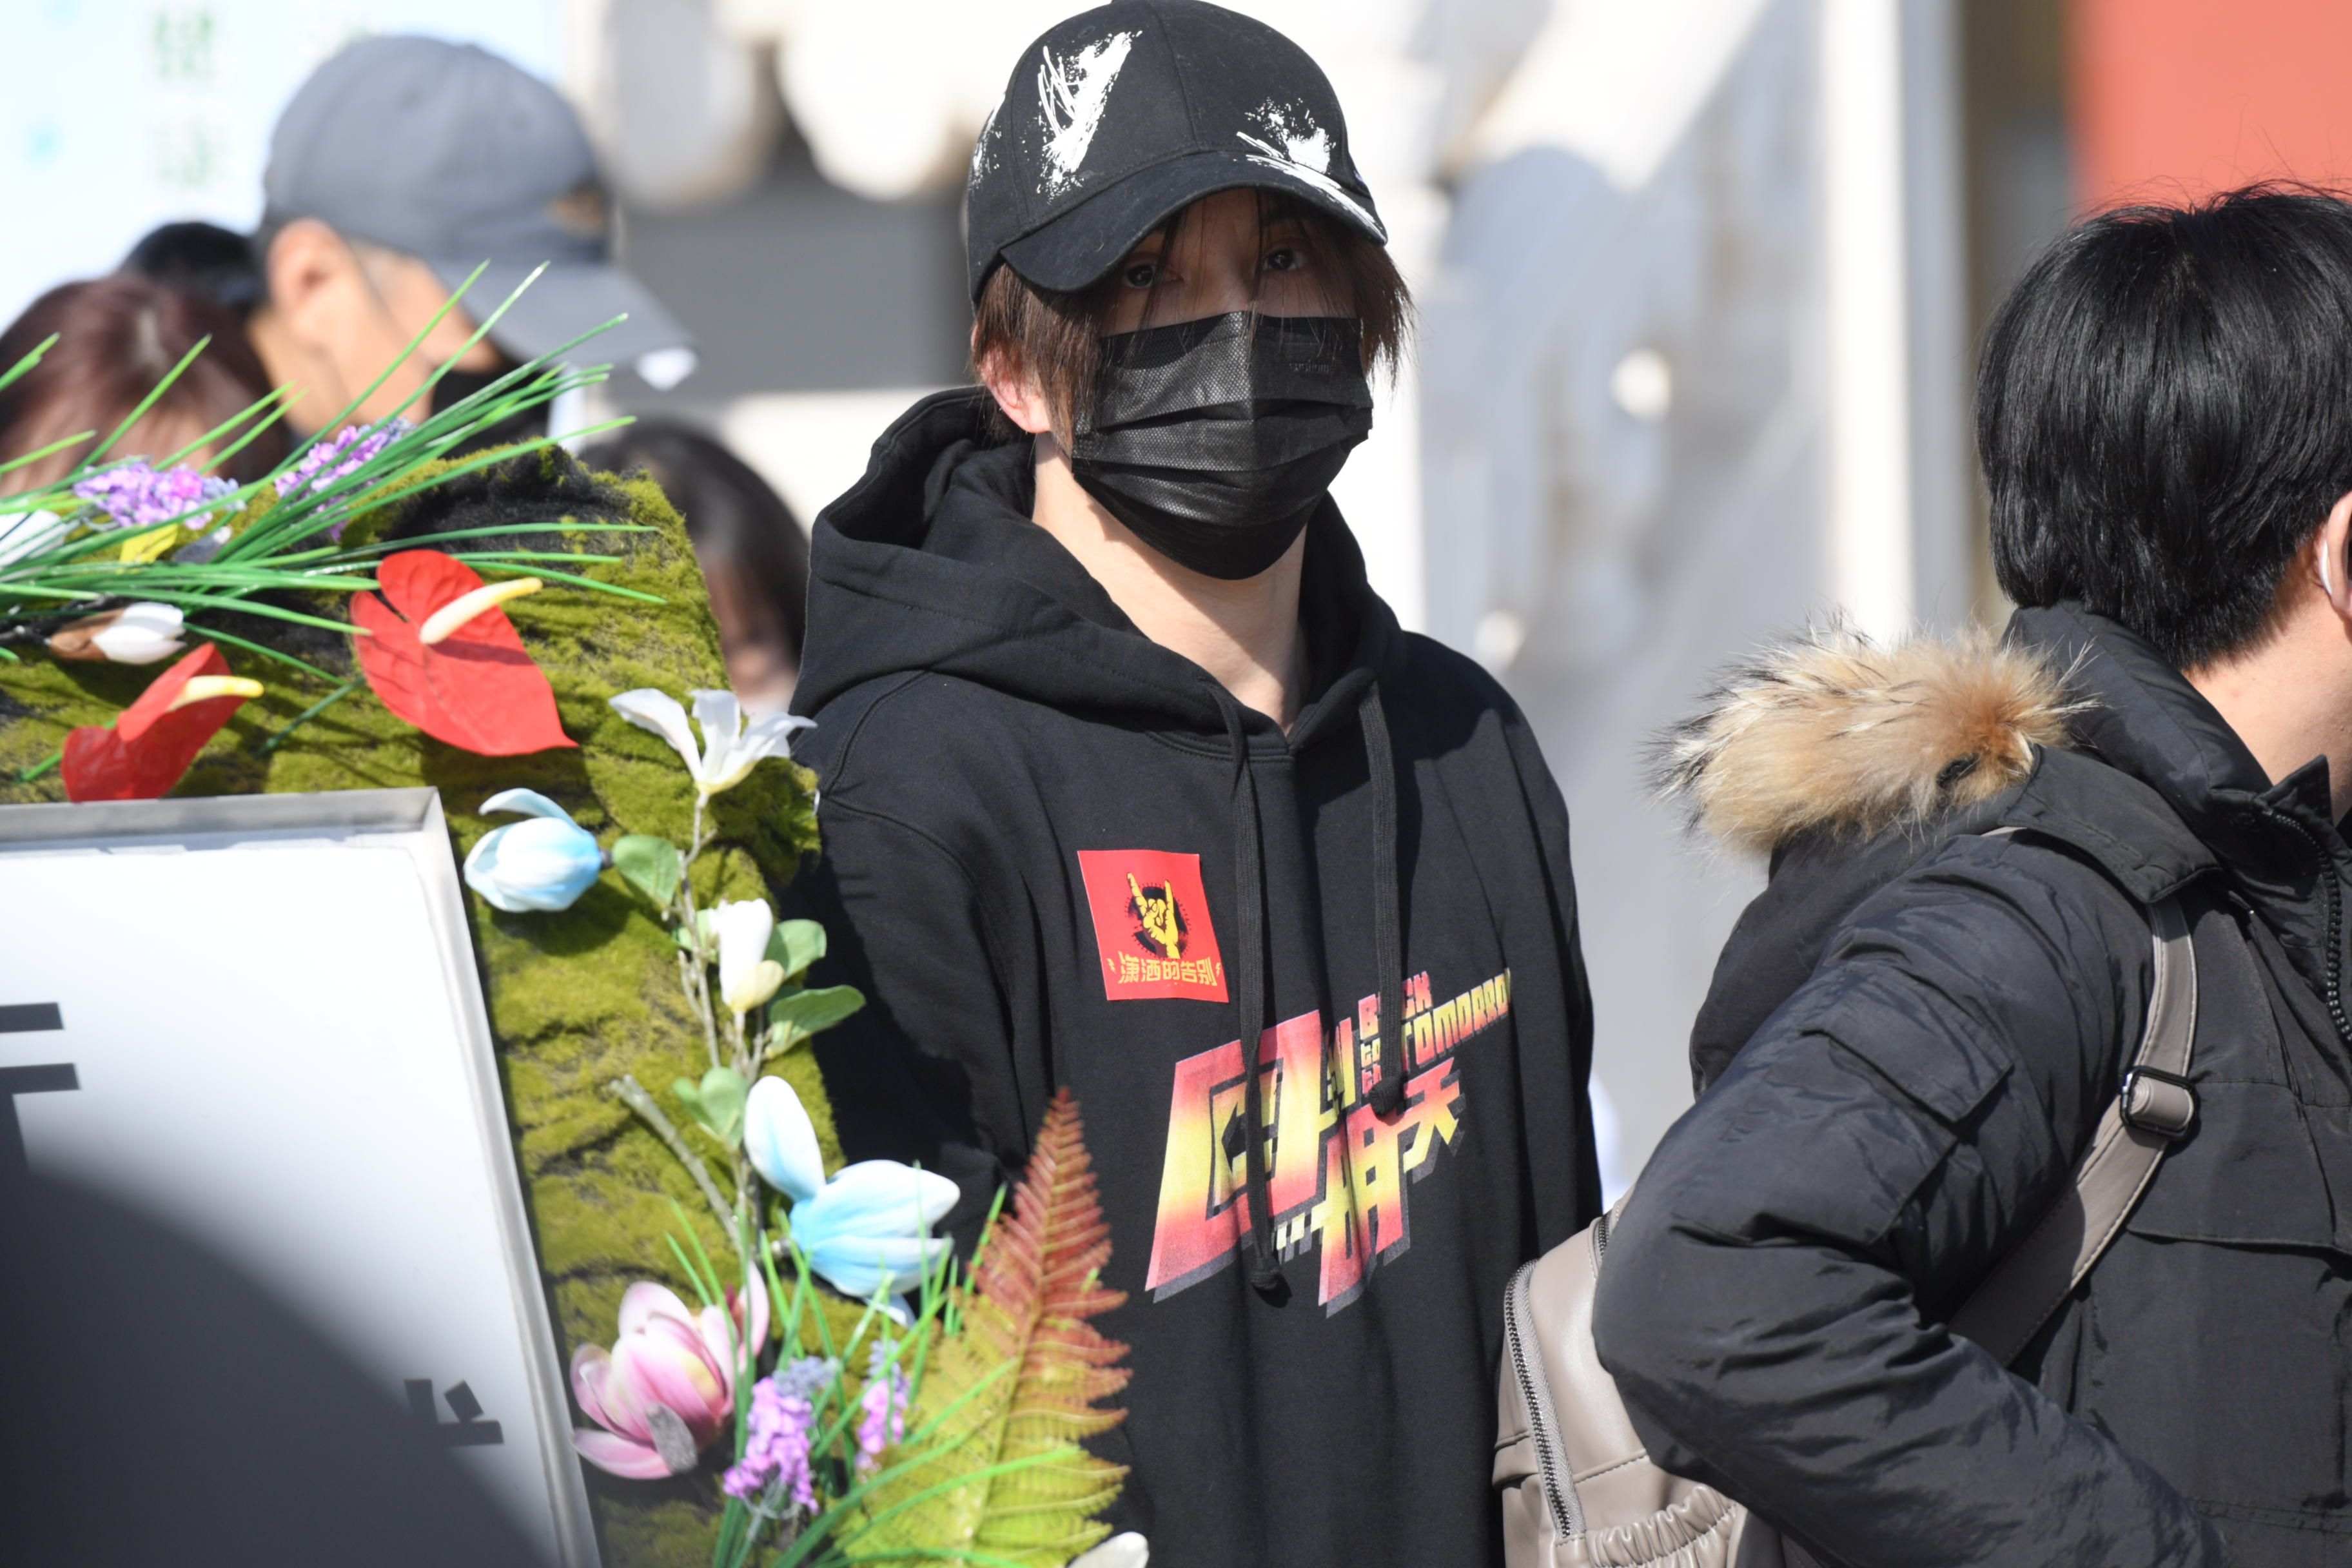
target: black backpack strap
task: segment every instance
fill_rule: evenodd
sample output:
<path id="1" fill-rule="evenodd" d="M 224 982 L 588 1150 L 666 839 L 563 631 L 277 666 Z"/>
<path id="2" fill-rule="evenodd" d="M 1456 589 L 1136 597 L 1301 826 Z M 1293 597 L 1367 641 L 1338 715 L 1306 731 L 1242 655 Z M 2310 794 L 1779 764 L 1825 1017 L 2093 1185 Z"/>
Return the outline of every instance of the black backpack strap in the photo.
<path id="1" fill-rule="evenodd" d="M 1951 1330 L 1985 1348 L 2005 1366 L 2020 1353 L 2095 1265 L 2136 1207 L 2168 1149 L 2191 1130 L 2198 1108 L 2189 1079 L 2197 1016 L 2197 974 L 2188 919 L 2177 898 L 2168 897 L 2148 907 L 2153 928 L 2153 983 L 2141 1044 L 2069 1185 L 2041 1222 L 1994 1269 L 1954 1315 Z"/>

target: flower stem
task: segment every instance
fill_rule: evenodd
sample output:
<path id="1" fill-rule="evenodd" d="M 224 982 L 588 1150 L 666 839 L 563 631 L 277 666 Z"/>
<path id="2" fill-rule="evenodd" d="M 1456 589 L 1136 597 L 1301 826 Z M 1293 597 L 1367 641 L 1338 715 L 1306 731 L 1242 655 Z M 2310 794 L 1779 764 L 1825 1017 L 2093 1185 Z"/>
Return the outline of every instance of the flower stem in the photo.
<path id="1" fill-rule="evenodd" d="M 359 681 L 355 679 L 343 681 L 323 698 L 299 714 L 280 729 L 263 740 L 256 749 L 259 754 L 267 755 L 286 741 L 294 731 L 357 689 Z"/>
<path id="2" fill-rule="evenodd" d="M 658 1135 L 685 1167 L 706 1198 L 723 1234 L 734 1238 L 737 1220 L 700 1157 L 685 1142 L 675 1126 L 632 1075 L 625 1075 L 607 1084 L 607 1091 L 624 1102 Z"/>
<path id="3" fill-rule="evenodd" d="M 681 968 L 685 988 L 703 1026 L 709 1056 L 713 1068 L 722 1065 L 715 1015 L 709 992 L 709 967 L 713 956 L 704 952 L 691 877 L 693 865 L 711 839 L 704 833 L 704 814 L 708 799 L 697 792 L 688 847 L 683 858 L 677 892 L 680 929 L 693 939 L 692 961 Z"/>
<path id="4" fill-rule="evenodd" d="M 18 783 L 28 783 L 44 776 L 61 764 L 62 753 L 61 748 L 42 761 L 21 769 L 16 775 Z"/>

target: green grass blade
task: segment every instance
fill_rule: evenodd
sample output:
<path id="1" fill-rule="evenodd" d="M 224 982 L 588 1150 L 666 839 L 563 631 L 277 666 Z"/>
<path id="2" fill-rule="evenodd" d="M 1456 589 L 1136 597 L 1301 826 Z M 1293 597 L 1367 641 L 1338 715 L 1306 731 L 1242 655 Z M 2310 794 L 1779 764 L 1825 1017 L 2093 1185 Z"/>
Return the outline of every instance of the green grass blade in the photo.
<path id="1" fill-rule="evenodd" d="M 394 411 L 395 416 L 401 416 L 421 397 L 425 396 L 470 352 L 488 336 L 492 328 L 507 312 L 511 306 L 547 269 L 551 263 L 543 262 L 533 268 L 515 289 L 487 317 L 457 352 L 444 360 L 425 383 Z M 468 287 L 483 269 L 478 267 L 467 281 Z"/>
<path id="2" fill-rule="evenodd" d="M 649 525 L 580 523 L 559 521 L 510 526 L 498 525 L 436 532 L 424 538 L 378 542 L 340 552 L 343 555 L 359 557 L 417 548 L 424 543 L 437 545 L 447 542 L 470 538 L 538 533 L 657 532 L 661 531 Z M 332 555 L 340 552 L 330 551 L 322 553 Z"/>
<path id="3" fill-rule="evenodd" d="M 581 575 L 542 568 L 518 566 L 501 566 L 495 559 L 487 562 L 490 571 L 511 575 L 530 575 L 551 581 L 559 581 L 614 595 L 656 605 L 665 605 L 669 602 L 661 596 L 642 591 L 600 582 Z M 472 557 L 460 553 L 456 559 L 472 561 Z"/>
<path id="4" fill-rule="evenodd" d="M 216 469 L 283 416 L 285 403 L 291 396 L 291 387 L 280 387 L 244 409 L 158 463 L 157 468 L 169 468 L 184 462 L 247 421 L 268 416 L 261 424 L 205 465 L 207 471 Z"/>
<path id="5" fill-rule="evenodd" d="M 142 596 L 155 601 L 201 608 L 226 610 L 325 629 L 356 637 L 370 635 L 363 628 L 259 602 L 224 598 L 186 591 L 141 589 Z"/>
<path id="6" fill-rule="evenodd" d="M 59 341 L 59 334 L 54 332 L 35 346 L 5 372 L 0 372 L 0 389 L 4 389 L 26 374 L 37 364 L 48 350 Z"/>
<path id="7" fill-rule="evenodd" d="M 302 444 L 268 477 L 273 479 L 295 467 L 310 447 L 340 432 L 354 413 L 369 400 L 401 365 L 405 364 L 457 305 L 488 265 L 486 261 L 476 268 L 452 293 L 392 363 L 356 397 L 331 419 L 320 425 L 311 442 Z"/>
<path id="8" fill-rule="evenodd" d="M 0 464 L 0 473 L 5 473 L 29 465 L 66 448 L 93 438 L 96 433 L 93 429 L 55 441 L 35 451 Z M 36 494 L 63 487 L 61 482 L 44 488 L 44 491 L 27 492 Z"/>
<path id="9" fill-rule="evenodd" d="M 211 339 L 209 335 L 200 339 L 145 396 L 106 440 L 91 452 L 85 460 L 85 466 L 97 464 L 145 416 L 209 344 Z"/>
<path id="10" fill-rule="evenodd" d="M 339 679 L 333 674 L 304 659 L 278 649 L 207 626 L 191 626 L 187 635 L 207 640 L 229 644 L 299 669 L 321 681 L 332 683 Z"/>

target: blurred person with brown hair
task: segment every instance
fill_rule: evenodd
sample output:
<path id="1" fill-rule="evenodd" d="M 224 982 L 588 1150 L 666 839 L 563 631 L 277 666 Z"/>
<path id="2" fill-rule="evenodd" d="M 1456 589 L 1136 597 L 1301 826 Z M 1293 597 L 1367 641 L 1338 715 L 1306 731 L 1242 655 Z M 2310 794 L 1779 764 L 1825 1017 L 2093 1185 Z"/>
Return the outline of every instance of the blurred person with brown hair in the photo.
<path id="1" fill-rule="evenodd" d="M 1397 626 L 1328 488 L 1372 424 L 1371 374 L 1401 351 L 1409 305 L 1329 81 L 1297 46 L 1248 16 L 1192 0 L 1124 0 L 1062 21 L 1024 49 L 973 157 L 965 210 L 977 386 L 923 400 L 879 439 L 866 477 L 817 520 L 800 711 L 816 720 L 794 752 L 821 775 L 824 854 L 785 894 L 830 935 L 817 984 L 855 984 L 871 1004 L 816 1043 L 846 1156 L 915 1159 L 960 1184 L 950 1228 L 968 1246 L 1057 1090 L 1082 1105 L 1110 1246 L 1103 1331 L 1132 1348 L 1124 1417 L 1091 1445 L 1128 1470 L 1109 1522 L 1143 1532 L 1160 1567 L 1413 1568 L 1499 1561 L 1499 1520 L 1489 1492 L 1505 1289 L 1517 1267 L 1586 1225 L 1600 1196 L 1587 1089 L 1591 1035 L 1563 804 L 1522 714 L 1474 662 Z"/>
<path id="2" fill-rule="evenodd" d="M 209 338 L 207 346 L 116 445 L 110 456 L 163 460 L 268 395 L 271 383 L 233 314 L 208 298 L 139 277 L 116 275 L 62 285 L 42 295 L 0 334 L 0 369 L 16 363 L 48 337 L 58 338 L 37 365 L 0 392 L 0 461 L 20 456 L 87 431 L 94 437 L 0 478 L 0 489 L 18 493 L 53 482 L 70 471 L 122 423 L 198 342 Z M 236 453 L 219 476 L 240 485 L 261 479 L 287 456 L 290 444 L 282 424 L 272 426 Z M 211 454 L 198 450 L 187 461 L 202 468 Z"/>
<path id="3" fill-rule="evenodd" d="M 760 475 L 719 441 L 688 426 L 657 419 L 641 420 L 582 449 L 580 458 L 591 469 L 616 472 L 642 470 L 654 479 L 682 516 L 695 548 L 720 632 L 730 689 L 749 710 L 781 710 L 790 702 L 800 668 L 808 583 L 808 542 L 788 504 Z"/>

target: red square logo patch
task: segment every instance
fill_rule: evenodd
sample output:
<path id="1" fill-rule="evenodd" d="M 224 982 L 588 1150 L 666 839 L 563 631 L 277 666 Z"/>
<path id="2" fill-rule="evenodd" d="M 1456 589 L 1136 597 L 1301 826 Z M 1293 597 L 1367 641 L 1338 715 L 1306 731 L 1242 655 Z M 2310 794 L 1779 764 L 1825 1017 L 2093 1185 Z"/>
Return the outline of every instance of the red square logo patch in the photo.
<path id="1" fill-rule="evenodd" d="M 1218 942 L 1213 927 L 1197 855 L 1148 850 L 1078 851 L 1108 999 L 1189 998 L 1225 1003 L 1228 994 Z"/>

